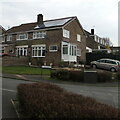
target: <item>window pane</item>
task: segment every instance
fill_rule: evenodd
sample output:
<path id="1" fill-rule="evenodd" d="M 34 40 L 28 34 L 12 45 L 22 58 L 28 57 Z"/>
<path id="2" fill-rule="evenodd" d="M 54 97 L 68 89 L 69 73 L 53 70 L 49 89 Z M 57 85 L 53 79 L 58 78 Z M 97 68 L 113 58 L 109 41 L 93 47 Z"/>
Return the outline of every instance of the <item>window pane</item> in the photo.
<path id="1" fill-rule="evenodd" d="M 38 56 L 41 56 L 41 50 L 38 50 Z"/>
<path id="2" fill-rule="evenodd" d="M 81 41 L 81 37 L 78 33 L 77 36 L 77 41 Z"/>
<path id="3" fill-rule="evenodd" d="M 42 50 L 42 56 L 45 56 L 45 50 Z"/>
<path id="4" fill-rule="evenodd" d="M 63 54 L 68 54 L 68 45 L 63 45 Z"/>

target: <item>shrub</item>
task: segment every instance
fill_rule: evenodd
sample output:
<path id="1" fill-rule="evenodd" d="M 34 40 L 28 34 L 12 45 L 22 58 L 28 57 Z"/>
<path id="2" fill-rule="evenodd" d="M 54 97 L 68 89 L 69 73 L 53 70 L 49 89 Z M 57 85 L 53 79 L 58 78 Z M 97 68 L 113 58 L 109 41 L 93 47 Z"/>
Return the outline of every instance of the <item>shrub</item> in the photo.
<path id="1" fill-rule="evenodd" d="M 119 117 L 118 116 L 118 112 L 120 112 L 120 110 L 117 109 L 107 105 L 96 102 L 95 99 L 93 99 L 89 97 L 85 97 L 81 95 L 70 93 L 67 92 L 62 89 L 56 85 L 52 85 L 47 83 L 41 83 L 35 84 L 37 83 L 33 83 L 31 84 L 23 84 L 19 85 L 17 89 L 18 91 L 18 97 L 19 103 L 23 113 L 29 118 L 38 118 L 36 119 L 43 118 L 45 119 L 50 118 L 74 118 L 92 118 L 90 119 L 99 118 L 110 118 L 110 119 Z"/>
<path id="2" fill-rule="evenodd" d="M 54 71 L 51 73 L 51 77 L 54 78 L 56 78 L 60 80 L 68 80 L 69 78 L 69 74 L 70 76 L 69 71 L 65 70 L 55 70 L 57 71 Z"/>
<path id="3" fill-rule="evenodd" d="M 51 77 L 54 78 L 56 78 L 60 80 L 64 80 L 69 81 L 67 80 L 72 81 L 76 81 L 83 82 L 84 78 L 83 71 L 77 71 L 73 70 L 75 71 L 61 70 L 55 70 L 57 71 L 53 71 L 51 74 Z"/>
<path id="4" fill-rule="evenodd" d="M 112 79 L 112 73 L 108 71 L 98 71 L 97 74 L 98 82 L 110 82 Z"/>
<path id="5" fill-rule="evenodd" d="M 70 76 L 69 74 L 70 77 L 68 78 L 72 81 L 83 82 L 84 80 L 84 72 L 82 71 L 69 71 Z"/>
<path id="6" fill-rule="evenodd" d="M 120 70 L 117 75 L 118 80 L 120 81 Z"/>

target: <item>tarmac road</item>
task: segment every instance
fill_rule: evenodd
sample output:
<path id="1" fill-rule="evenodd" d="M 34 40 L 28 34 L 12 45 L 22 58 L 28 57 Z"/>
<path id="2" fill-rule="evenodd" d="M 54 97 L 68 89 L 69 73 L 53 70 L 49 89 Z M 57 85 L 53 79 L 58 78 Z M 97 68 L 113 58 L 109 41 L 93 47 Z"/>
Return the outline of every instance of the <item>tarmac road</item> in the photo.
<path id="1" fill-rule="evenodd" d="M 83 86 L 74 84 L 70 84 L 60 83 L 56 82 L 58 83 L 54 83 L 56 84 L 63 88 L 67 90 L 75 93 L 84 95 L 85 96 L 89 96 L 95 98 L 97 101 L 108 104 L 108 105 L 112 105 L 114 107 L 118 108 L 118 87 L 104 87 L 88 86 Z M 16 92 L 18 84 L 23 83 L 31 83 L 30 81 L 26 81 L 13 79 L 7 78 L 3 78 L 2 81 L 2 88 L 0 88 L 0 92 L 2 89 L 2 118 L 17 118 L 16 112 L 15 111 L 12 105 L 11 100 L 12 99 L 16 99 Z"/>

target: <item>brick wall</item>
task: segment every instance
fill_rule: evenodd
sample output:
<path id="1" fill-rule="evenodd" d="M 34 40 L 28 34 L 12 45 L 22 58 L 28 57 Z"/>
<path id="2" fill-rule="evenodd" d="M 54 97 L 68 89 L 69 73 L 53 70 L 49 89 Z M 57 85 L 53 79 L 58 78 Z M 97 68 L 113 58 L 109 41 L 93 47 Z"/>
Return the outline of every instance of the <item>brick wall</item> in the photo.
<path id="1" fill-rule="evenodd" d="M 12 57 L 6 56 L 2 58 L 2 66 L 6 66 L 19 65 L 28 65 L 28 57 L 18 57 L 20 58 L 16 57 Z"/>

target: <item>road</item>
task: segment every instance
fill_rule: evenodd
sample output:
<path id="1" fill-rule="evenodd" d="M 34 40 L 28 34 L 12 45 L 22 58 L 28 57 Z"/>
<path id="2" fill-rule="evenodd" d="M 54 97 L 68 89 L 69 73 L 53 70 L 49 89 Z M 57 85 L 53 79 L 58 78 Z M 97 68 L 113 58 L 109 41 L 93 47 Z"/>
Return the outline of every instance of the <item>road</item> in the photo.
<path id="1" fill-rule="evenodd" d="M 2 78 L 2 116 L 3 120 L 5 118 L 12 118 L 10 119 L 15 118 L 17 118 L 17 115 L 11 102 L 11 99 L 16 99 L 16 93 L 18 84 L 23 83 L 31 83 L 27 81 L 25 81 L 12 79 L 6 78 Z"/>
<path id="2" fill-rule="evenodd" d="M 63 88 L 67 90 L 78 94 L 82 94 L 83 95 L 92 97 L 96 99 L 97 101 L 108 104 L 109 105 L 111 105 L 117 108 L 118 106 L 118 87 L 102 87 L 88 86 L 84 86 L 71 84 L 57 83 L 56 84 Z M 16 99 L 16 92 L 18 84 L 23 83 L 30 83 L 32 82 L 19 80 L 7 78 L 3 78 L 2 81 L 2 89 L 0 87 L 0 91 L 2 90 L 2 117 L 5 118 L 17 118 L 16 112 L 15 111 L 12 105 L 11 100 L 12 99 Z"/>

